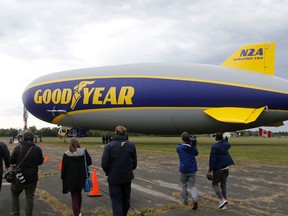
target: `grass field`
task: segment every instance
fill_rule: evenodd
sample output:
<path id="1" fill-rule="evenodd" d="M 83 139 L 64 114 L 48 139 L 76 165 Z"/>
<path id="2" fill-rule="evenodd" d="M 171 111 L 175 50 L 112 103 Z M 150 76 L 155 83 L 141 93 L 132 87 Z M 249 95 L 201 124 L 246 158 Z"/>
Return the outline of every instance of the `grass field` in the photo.
<path id="1" fill-rule="evenodd" d="M 229 138 L 229 142 L 230 142 L 232 146 L 230 152 L 234 160 L 240 161 L 263 162 L 271 163 L 288 164 L 288 138 L 270 138 L 248 137 L 239 137 L 235 138 Z M 145 136 L 130 137 L 130 140 L 134 142 L 137 147 L 137 151 L 168 153 L 174 154 L 176 146 L 181 142 L 180 137 L 167 137 Z M 199 152 L 199 157 L 208 157 L 210 152 L 211 145 L 215 143 L 215 139 L 211 137 L 198 136 L 198 140 L 197 145 Z M 90 146 L 98 146 L 103 145 L 100 137 L 90 137 L 88 138 L 81 138 L 81 143 Z M 56 137 L 52 138 L 44 137 L 43 139 L 43 143 L 55 144 L 60 145 L 66 145 L 68 144 Z M 8 142 L 8 138 L 4 140 L 0 139 L 7 143 Z"/>
<path id="2" fill-rule="evenodd" d="M 266 139 L 255 137 L 244 137 L 242 138 L 229 138 L 229 142 L 230 142 L 232 146 L 230 152 L 234 159 L 240 161 L 258 161 L 272 163 L 288 164 L 288 138 L 272 138 Z M 175 153 L 175 149 L 177 144 L 181 142 L 180 137 L 134 137 L 130 139 L 137 144 L 137 149 L 145 151 L 155 151 L 160 153 L 162 152 Z M 211 146 L 215 143 L 215 139 L 210 137 L 198 137 L 197 145 L 199 152 L 199 156 L 209 157 Z"/>

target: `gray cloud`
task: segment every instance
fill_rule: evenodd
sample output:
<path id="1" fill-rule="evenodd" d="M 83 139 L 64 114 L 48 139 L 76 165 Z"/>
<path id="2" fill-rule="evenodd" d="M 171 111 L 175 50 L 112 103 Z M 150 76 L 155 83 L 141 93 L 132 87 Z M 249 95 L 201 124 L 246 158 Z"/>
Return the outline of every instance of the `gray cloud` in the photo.
<path id="1" fill-rule="evenodd" d="M 7 64 L 1 64 L 0 69 L 10 75 L 17 72 L 17 65 L 21 66 L 21 70 L 28 77 L 36 77 L 53 70 L 66 70 L 77 67 L 87 67 L 144 62 L 181 62 L 219 64 L 232 54 L 239 47 L 245 44 L 272 41 L 276 41 L 276 54 L 275 69 L 276 75 L 287 78 L 288 62 L 288 43 L 286 38 L 288 31 L 287 25 L 288 15 L 287 11 L 288 1 L 256 0 L 229 1 L 219 0 L 198 1 L 182 0 L 116 0 L 112 1 L 102 0 L 61 0 L 57 1 L 31 0 L 19 1 L 0 1 L 0 56 L 14 66 L 12 70 Z M 22 89 L 14 93 L 16 98 L 21 98 Z M 18 79 L 16 85 L 23 87 L 23 80 Z M 7 82 L 11 82 L 9 76 Z M 6 99 L 1 98 L 5 103 Z M 1 87 L 5 89 L 10 87 Z"/>

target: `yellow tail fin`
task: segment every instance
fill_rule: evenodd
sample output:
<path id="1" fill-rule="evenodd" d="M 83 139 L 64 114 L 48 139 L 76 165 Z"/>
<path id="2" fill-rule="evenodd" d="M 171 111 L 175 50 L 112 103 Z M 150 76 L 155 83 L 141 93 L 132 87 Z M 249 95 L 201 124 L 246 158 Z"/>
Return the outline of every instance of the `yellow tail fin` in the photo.
<path id="1" fill-rule="evenodd" d="M 275 46 L 275 42 L 265 42 L 267 43 L 250 44 L 242 46 L 227 59 L 221 64 L 221 66 L 241 69 L 262 73 L 270 75 L 274 75 L 274 68 Z"/>

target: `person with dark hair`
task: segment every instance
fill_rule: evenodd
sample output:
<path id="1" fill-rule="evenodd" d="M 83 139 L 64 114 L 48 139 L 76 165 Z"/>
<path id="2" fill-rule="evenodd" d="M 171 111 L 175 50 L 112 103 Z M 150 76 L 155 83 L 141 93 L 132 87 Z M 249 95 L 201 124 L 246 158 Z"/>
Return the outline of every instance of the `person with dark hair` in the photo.
<path id="1" fill-rule="evenodd" d="M 71 193 L 72 207 L 73 212 L 75 216 L 81 216 L 82 196 L 82 190 L 85 186 L 86 174 L 84 158 L 84 154 L 86 155 L 87 165 L 89 167 L 92 163 L 91 157 L 86 149 L 82 149 L 79 142 L 75 137 L 70 140 L 69 148 L 63 155 L 62 163 L 61 176 L 63 188 L 62 189 L 63 194 Z"/>
<path id="2" fill-rule="evenodd" d="M 192 209 L 195 210 L 198 208 L 198 197 L 196 183 L 196 179 L 197 165 L 196 156 L 198 155 L 198 151 L 196 147 L 196 136 L 193 136 L 193 139 L 191 140 L 192 136 L 191 136 L 186 132 L 182 132 L 181 136 L 183 143 L 179 144 L 176 149 L 179 158 L 180 164 L 179 169 L 180 173 L 181 193 L 183 200 L 184 205 L 188 205 L 188 190 L 187 188 L 189 183 L 189 185 L 193 203 L 193 205 Z"/>
<path id="3" fill-rule="evenodd" d="M 6 171 L 10 166 L 10 154 L 9 149 L 8 149 L 6 144 L 4 142 L 0 142 L 0 178 L 1 176 L 0 181 L 0 191 L 1 193 L 2 183 L 3 167 L 3 162 L 4 160 Z"/>
<path id="4" fill-rule="evenodd" d="M 215 137 L 216 141 L 216 142 L 211 148 L 209 163 L 209 168 L 208 173 L 212 173 L 212 186 L 216 194 L 220 200 L 220 202 L 218 208 L 221 209 L 227 209 L 227 203 L 228 205 L 227 197 L 227 193 L 226 184 L 229 173 L 229 167 L 230 165 L 234 165 L 234 162 L 228 151 L 230 149 L 231 145 L 231 144 L 224 140 L 223 135 L 223 133 L 218 132 Z"/>
<path id="5" fill-rule="evenodd" d="M 43 155 L 41 148 L 34 143 L 34 134 L 28 131 L 23 133 L 23 141 L 21 141 L 20 145 L 16 146 L 13 151 L 10 158 L 10 163 L 11 167 L 15 166 L 21 162 L 22 175 L 19 177 L 19 181 L 12 182 L 11 186 L 12 200 L 12 214 L 10 215 L 16 216 L 20 216 L 20 208 L 19 197 L 23 190 L 25 190 L 26 203 L 25 210 L 25 215 L 32 216 L 33 212 L 34 200 L 34 196 L 37 185 L 38 179 L 38 167 L 42 164 L 44 160 Z"/>
<path id="6" fill-rule="evenodd" d="M 101 165 L 103 170 L 108 177 L 109 191 L 110 197 L 112 204 L 113 216 L 126 216 L 130 207 L 131 182 L 134 177 L 133 170 L 135 170 L 137 166 L 137 157 L 135 145 L 127 139 L 128 137 L 126 128 L 123 126 L 117 126 L 115 129 L 115 135 L 112 140 L 112 141 L 107 144 L 103 152 Z"/>

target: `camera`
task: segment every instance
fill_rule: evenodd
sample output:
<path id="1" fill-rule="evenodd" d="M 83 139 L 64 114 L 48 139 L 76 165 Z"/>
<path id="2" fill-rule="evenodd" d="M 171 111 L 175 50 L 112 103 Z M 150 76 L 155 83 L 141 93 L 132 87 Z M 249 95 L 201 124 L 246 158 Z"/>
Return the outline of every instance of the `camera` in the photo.
<path id="1" fill-rule="evenodd" d="M 189 137 L 189 143 L 191 146 L 195 146 L 196 147 L 197 140 L 197 136 L 193 134 L 190 134 Z"/>
<path id="2" fill-rule="evenodd" d="M 16 174 L 16 178 L 18 179 L 19 183 L 24 183 L 26 181 L 22 173 L 23 172 L 20 172 Z"/>

